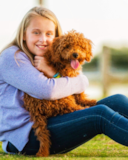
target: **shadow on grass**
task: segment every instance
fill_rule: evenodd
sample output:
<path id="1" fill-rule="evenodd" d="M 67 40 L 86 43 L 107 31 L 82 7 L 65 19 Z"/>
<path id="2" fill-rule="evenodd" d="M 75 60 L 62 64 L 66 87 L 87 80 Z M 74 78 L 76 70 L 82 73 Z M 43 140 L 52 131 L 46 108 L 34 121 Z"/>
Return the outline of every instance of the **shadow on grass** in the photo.
<path id="1" fill-rule="evenodd" d="M 1 151 L 0 152 L 0 156 L 3 155 L 7 155 L 7 154 Z"/>

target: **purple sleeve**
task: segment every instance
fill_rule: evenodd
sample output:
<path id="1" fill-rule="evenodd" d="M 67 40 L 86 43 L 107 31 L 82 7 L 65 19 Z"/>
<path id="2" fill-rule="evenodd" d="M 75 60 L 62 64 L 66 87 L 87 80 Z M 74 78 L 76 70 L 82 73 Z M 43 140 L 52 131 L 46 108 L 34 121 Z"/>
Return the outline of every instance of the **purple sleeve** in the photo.
<path id="1" fill-rule="evenodd" d="M 48 99 L 53 100 L 62 98 L 71 95 L 71 94 L 80 93 L 85 90 L 88 85 L 88 80 L 85 76 L 81 75 L 77 77 L 73 78 L 65 77 L 54 79 L 56 78 L 51 78 L 51 79 L 46 77 L 34 67 L 33 66 L 28 58 L 25 53 L 21 52 L 16 55 L 17 63 L 18 61 L 19 67 L 17 64 L 14 58 L 15 48 L 11 48 L 7 49 L 1 54 L 0 59 L 0 72 L 1 76 L 5 82 L 34 97 L 41 99 Z"/>

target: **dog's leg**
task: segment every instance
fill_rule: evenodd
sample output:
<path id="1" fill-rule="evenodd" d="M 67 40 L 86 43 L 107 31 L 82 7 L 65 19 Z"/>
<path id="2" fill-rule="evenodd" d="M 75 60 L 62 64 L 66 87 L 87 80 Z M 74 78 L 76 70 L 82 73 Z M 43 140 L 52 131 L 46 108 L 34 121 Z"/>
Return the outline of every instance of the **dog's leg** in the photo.
<path id="1" fill-rule="evenodd" d="M 48 118 L 55 116 L 64 114 L 74 112 L 74 111 L 83 109 L 83 107 L 79 106 L 81 105 L 76 104 L 76 102 L 74 98 L 74 96 L 68 96 L 68 97 L 53 101 L 43 101 L 42 106 L 45 106 L 43 107 L 42 108 L 42 114 L 46 115 L 47 119 Z"/>
<path id="2" fill-rule="evenodd" d="M 85 93 L 83 92 L 80 94 L 74 95 L 77 105 L 78 104 L 84 107 L 84 108 L 88 108 L 92 106 L 95 106 L 97 102 L 95 99 L 88 99 Z"/>
<path id="3" fill-rule="evenodd" d="M 37 119 L 39 120 L 37 124 L 36 121 L 33 126 L 33 127 L 35 130 L 35 134 L 37 137 L 37 138 L 40 142 L 40 146 L 39 150 L 36 155 L 38 157 L 47 157 L 49 154 L 49 149 L 51 144 L 50 140 L 49 136 L 50 138 L 50 134 L 48 129 L 47 131 L 47 123 L 45 118 L 40 118 L 42 119 Z"/>
<path id="4" fill-rule="evenodd" d="M 85 109 L 83 107 L 77 104 L 76 103 L 75 98 L 74 100 L 74 96 L 70 96 L 59 100 L 60 109 L 59 110 L 59 114 L 63 115 L 62 114 L 70 113 L 75 111 Z"/>

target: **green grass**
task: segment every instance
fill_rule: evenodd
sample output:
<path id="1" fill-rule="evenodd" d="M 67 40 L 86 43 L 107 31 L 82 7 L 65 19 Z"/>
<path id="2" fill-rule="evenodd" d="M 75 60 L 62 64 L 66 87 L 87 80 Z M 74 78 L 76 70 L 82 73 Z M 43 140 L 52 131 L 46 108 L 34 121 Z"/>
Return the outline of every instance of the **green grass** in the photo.
<path id="1" fill-rule="evenodd" d="M 2 147 L 2 143 L 0 143 L 0 160 L 37 160 L 43 159 L 46 160 L 84 160 L 82 159 L 91 160 L 102 160 L 100 159 L 107 160 L 127 160 L 128 158 L 128 147 L 121 145 L 115 142 L 106 136 L 102 135 L 99 135 L 97 136 L 88 142 L 75 149 L 70 152 L 66 154 L 64 154 L 52 155 L 46 158 L 28 156 L 20 155 L 10 155 L 3 152 Z"/>

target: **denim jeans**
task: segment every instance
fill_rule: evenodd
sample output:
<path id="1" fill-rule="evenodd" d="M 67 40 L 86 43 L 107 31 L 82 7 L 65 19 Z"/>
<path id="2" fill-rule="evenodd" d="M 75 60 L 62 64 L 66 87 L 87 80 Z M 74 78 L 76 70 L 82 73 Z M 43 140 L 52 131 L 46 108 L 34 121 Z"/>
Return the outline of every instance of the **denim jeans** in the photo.
<path id="1" fill-rule="evenodd" d="M 52 144 L 50 150 L 50 154 L 56 154 L 65 153 L 77 147 L 93 138 L 95 136 L 99 134 L 104 134 L 106 135 L 115 141 L 123 145 L 128 146 L 128 99 L 125 95 L 117 94 L 98 101 L 96 106 L 86 109 L 67 114 L 61 115 L 54 117 L 48 119 L 48 128 L 50 131 Z M 29 137 L 29 141 L 21 153 L 29 155 L 35 155 L 37 152 L 39 148 L 39 141 L 37 140 L 33 130 L 32 129 Z M 18 150 L 10 143 L 9 142 L 8 149 L 11 153 L 12 152 L 18 153 Z"/>

